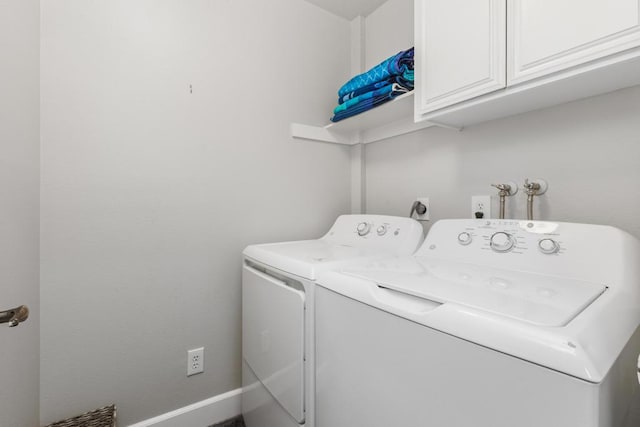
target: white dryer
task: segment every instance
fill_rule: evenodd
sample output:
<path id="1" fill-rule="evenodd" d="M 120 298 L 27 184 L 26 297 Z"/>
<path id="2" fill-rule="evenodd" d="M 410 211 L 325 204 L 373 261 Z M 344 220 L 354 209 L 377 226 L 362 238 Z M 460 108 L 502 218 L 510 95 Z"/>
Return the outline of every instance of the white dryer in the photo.
<path id="1" fill-rule="evenodd" d="M 343 215 L 338 218 L 327 234 L 320 239 L 248 246 L 244 251 L 242 288 L 243 348 L 243 387 L 242 410 L 247 427 L 314 427 L 314 281 L 320 272 L 355 266 L 377 258 L 411 255 L 423 241 L 423 228 L 417 221 L 407 218 L 373 215 Z"/>
<path id="2" fill-rule="evenodd" d="M 490 220 L 445 220 L 435 223 L 414 257 L 369 262 L 366 267 L 320 275 L 316 292 L 316 427 L 387 426 L 464 427 L 619 427 L 625 426 L 631 405 L 638 397 L 637 359 L 640 352 L 640 241 L 613 227 L 546 222 Z"/>

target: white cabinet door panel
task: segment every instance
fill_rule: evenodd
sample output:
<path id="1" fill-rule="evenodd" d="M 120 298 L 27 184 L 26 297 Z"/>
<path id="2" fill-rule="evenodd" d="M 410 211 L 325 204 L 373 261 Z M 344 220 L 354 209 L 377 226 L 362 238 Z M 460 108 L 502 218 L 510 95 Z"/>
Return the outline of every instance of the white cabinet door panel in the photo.
<path id="1" fill-rule="evenodd" d="M 640 0 L 508 0 L 508 85 L 515 84 L 569 68 L 640 45 Z"/>
<path id="2" fill-rule="evenodd" d="M 417 94 L 416 101 L 417 121 L 420 115 L 506 87 L 505 69 L 506 53 L 506 0 L 415 0 L 416 44 L 416 88 Z"/>

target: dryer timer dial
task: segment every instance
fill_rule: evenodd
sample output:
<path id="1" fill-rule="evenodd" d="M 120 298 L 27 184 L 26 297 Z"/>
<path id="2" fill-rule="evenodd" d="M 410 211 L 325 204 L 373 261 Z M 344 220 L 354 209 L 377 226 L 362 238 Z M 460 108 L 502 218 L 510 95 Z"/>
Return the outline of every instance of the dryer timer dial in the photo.
<path id="1" fill-rule="evenodd" d="M 469 245 L 472 241 L 473 240 L 471 234 L 468 232 L 461 232 L 458 236 L 457 240 L 459 244 L 464 245 Z"/>
<path id="2" fill-rule="evenodd" d="M 357 232 L 359 236 L 364 236 L 368 234 L 370 232 L 371 228 L 371 224 L 370 224 L 366 222 L 362 222 L 357 225 Z"/>

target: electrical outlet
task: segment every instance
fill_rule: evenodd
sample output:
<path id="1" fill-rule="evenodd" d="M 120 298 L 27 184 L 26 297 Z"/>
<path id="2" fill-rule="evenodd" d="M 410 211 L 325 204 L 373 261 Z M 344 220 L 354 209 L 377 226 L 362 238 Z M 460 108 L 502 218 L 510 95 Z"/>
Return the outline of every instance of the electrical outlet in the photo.
<path id="1" fill-rule="evenodd" d="M 204 371 L 204 348 L 202 347 L 196 349 L 188 350 L 187 365 L 187 376 L 195 375 Z"/>
<path id="2" fill-rule="evenodd" d="M 418 214 L 416 211 L 415 218 L 418 220 L 422 220 L 426 221 L 430 220 L 430 207 L 429 198 L 427 197 L 418 197 L 414 200 L 418 201 L 423 204 L 426 208 L 426 212 L 423 214 Z"/>
<path id="3" fill-rule="evenodd" d="M 472 196 L 471 205 L 471 218 L 477 218 L 479 217 L 475 214 L 481 211 L 482 215 L 480 218 L 486 219 L 491 218 L 491 197 L 487 195 L 481 195 L 479 196 Z"/>

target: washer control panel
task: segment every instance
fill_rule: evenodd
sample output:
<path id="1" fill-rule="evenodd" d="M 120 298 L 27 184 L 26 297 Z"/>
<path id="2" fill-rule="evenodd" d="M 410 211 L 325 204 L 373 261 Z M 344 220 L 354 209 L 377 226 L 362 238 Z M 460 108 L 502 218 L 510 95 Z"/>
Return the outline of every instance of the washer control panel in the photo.
<path id="1" fill-rule="evenodd" d="M 640 253 L 640 241 L 626 232 L 611 226 L 544 221 L 484 219 L 444 219 L 433 224 L 423 244 L 415 254 L 420 263 L 429 264 L 430 260 L 444 261 L 452 264 L 452 275 L 476 265 L 495 269 L 494 278 L 506 277 L 507 271 L 533 273 L 543 276 L 561 277 L 601 284 L 611 287 L 627 279 L 630 269 L 638 270 L 636 253 Z"/>
<path id="2" fill-rule="evenodd" d="M 459 224 L 454 233 L 449 236 L 461 250 L 463 246 L 467 252 L 478 250 L 502 254 L 522 254 L 533 251 L 537 254 L 558 256 L 566 252 L 565 244 L 557 223 L 534 221 L 496 220 L 456 220 Z M 431 244 L 437 246 L 437 242 Z M 443 235 L 437 238 L 442 239 Z"/>
<path id="3" fill-rule="evenodd" d="M 516 244 L 516 240 L 513 235 L 506 232 L 499 231 L 492 234 L 490 238 L 489 242 L 491 249 L 497 252 L 508 252 L 512 250 Z"/>
<path id="4" fill-rule="evenodd" d="M 542 253 L 547 254 L 554 254 L 559 252 L 560 248 L 560 244 L 555 240 L 551 238 L 543 238 L 538 241 L 538 247 Z"/>

